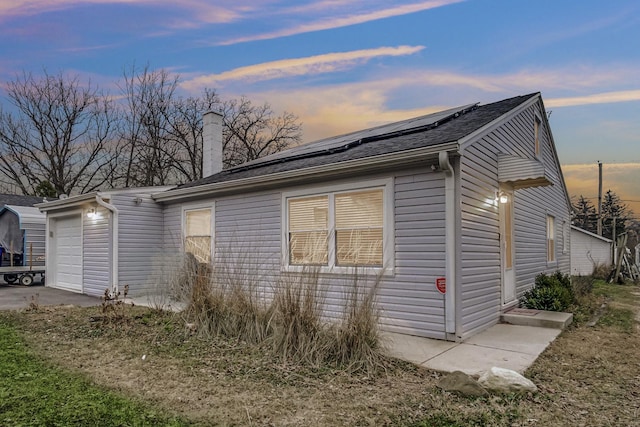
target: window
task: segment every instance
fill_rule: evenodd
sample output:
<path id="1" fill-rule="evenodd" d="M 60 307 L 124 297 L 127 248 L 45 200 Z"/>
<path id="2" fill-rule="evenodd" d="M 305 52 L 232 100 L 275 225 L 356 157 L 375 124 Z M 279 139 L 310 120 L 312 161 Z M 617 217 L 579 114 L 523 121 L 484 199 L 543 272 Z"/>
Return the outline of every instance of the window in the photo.
<path id="1" fill-rule="evenodd" d="M 367 267 L 385 267 L 385 249 L 390 250 L 384 243 L 385 237 L 391 230 L 385 230 L 385 194 L 388 194 L 384 186 L 354 190 L 326 192 L 322 194 L 286 197 L 287 262 L 289 266 L 298 266 L 313 265 L 332 268 L 360 266 Z"/>
<path id="2" fill-rule="evenodd" d="M 547 215 L 547 262 L 553 262 L 556 260 L 555 253 L 555 219 L 552 215 Z"/>
<path id="3" fill-rule="evenodd" d="M 184 218 L 185 252 L 193 254 L 197 261 L 201 263 L 211 263 L 211 244 L 212 240 L 211 225 L 211 208 L 205 209 L 195 209 L 185 211 Z"/>
<path id="4" fill-rule="evenodd" d="M 383 189 L 345 193 L 335 195 L 336 264 L 354 266 L 360 265 L 371 266 L 383 266 Z"/>
<path id="5" fill-rule="evenodd" d="M 540 155 L 540 132 L 541 122 L 540 118 L 536 115 L 534 121 L 534 137 L 535 155 L 538 156 Z"/>
<path id="6" fill-rule="evenodd" d="M 327 265 L 328 259 L 328 196 L 311 197 L 289 200 L 288 208 L 289 240 L 289 263 L 293 265 Z"/>

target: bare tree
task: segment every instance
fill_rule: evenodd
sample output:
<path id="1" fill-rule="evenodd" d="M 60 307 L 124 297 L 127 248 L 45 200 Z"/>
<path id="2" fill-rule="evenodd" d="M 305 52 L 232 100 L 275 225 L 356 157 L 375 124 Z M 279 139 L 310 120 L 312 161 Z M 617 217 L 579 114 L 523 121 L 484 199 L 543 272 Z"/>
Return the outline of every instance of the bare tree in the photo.
<path id="1" fill-rule="evenodd" d="M 44 77 L 38 78 L 26 73 L 7 84 L 7 95 L 13 111 L 3 111 L 0 107 L 0 174 L 10 182 L 15 184 L 24 194 L 34 194 L 37 187 L 43 182 L 48 181 L 58 194 L 68 194 L 95 190 L 106 182 L 113 164 L 108 145 L 112 135 L 114 122 L 112 102 L 90 83 L 81 83 L 78 76 L 50 75 L 44 70 Z"/>
<path id="2" fill-rule="evenodd" d="M 169 121 L 171 126 L 167 131 L 170 142 L 178 147 L 173 166 L 178 182 L 186 182 L 196 180 L 202 177 L 203 114 L 213 109 L 219 109 L 221 103 L 214 90 L 205 89 L 201 97 L 178 98 L 174 100 Z"/>
<path id="3" fill-rule="evenodd" d="M 172 128 L 171 122 L 173 105 L 179 76 L 173 76 L 164 69 L 152 71 L 148 65 L 138 71 L 133 65 L 129 71 L 124 71 L 124 82 L 121 88 L 126 103 L 121 116 L 120 136 L 121 140 L 121 159 L 120 159 L 122 179 L 125 186 L 144 186 L 163 185 L 171 183 L 171 175 L 174 159 L 177 155 L 179 147 L 171 143 L 168 130 Z"/>
<path id="4" fill-rule="evenodd" d="M 225 167 L 231 167 L 281 150 L 299 142 L 301 138 L 301 125 L 295 115 L 286 112 L 278 117 L 267 103 L 257 106 L 245 97 L 235 100 L 221 101 L 216 92 L 206 88 L 200 97 L 181 98 L 177 94 L 179 76 L 170 74 L 165 70 L 151 71 L 148 66 L 140 70 L 133 67 L 124 74 L 124 83 L 121 88 L 125 99 L 121 132 L 122 149 L 120 155 L 126 157 L 119 162 L 123 165 L 121 172 L 122 181 L 125 186 L 140 185 L 161 185 L 187 182 L 202 178 L 202 115 L 211 109 L 223 112 L 223 162 Z"/>
<path id="5" fill-rule="evenodd" d="M 223 102 L 223 163 L 225 168 L 232 167 L 285 149 L 300 142 L 302 125 L 294 114 L 286 112 L 277 117 L 268 102 L 257 106 L 245 97 L 242 97 L 238 100 L 231 100 Z"/>
<path id="6" fill-rule="evenodd" d="M 12 110 L 0 108 L 0 181 L 14 185 L 21 193 L 34 194 L 51 185 L 58 195 L 91 191 L 103 187 L 169 185 L 196 180 L 202 177 L 202 162 L 203 114 L 212 109 L 223 112 L 223 137 L 224 167 L 231 167 L 281 150 L 299 142 L 301 137 L 301 125 L 295 115 L 286 112 L 278 116 L 268 104 L 254 105 L 246 97 L 222 102 L 215 91 L 207 89 L 198 97 L 178 97 L 179 76 L 164 70 L 151 70 L 148 65 L 140 70 L 133 66 L 123 73 L 124 78 L 120 86 L 122 97 L 117 104 L 89 83 L 80 82 L 78 76 L 50 75 L 45 72 L 41 79 L 26 73 L 6 86 Z"/>

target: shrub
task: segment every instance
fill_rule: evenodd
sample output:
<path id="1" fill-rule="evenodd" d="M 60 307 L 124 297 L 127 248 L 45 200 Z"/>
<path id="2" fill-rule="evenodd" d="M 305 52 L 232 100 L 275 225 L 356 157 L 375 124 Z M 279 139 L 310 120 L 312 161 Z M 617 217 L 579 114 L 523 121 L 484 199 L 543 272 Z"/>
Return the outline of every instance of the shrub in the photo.
<path id="1" fill-rule="evenodd" d="M 584 297 L 592 293 L 593 289 L 593 277 L 589 276 L 573 276 L 571 280 L 573 292 L 576 300 L 580 298 Z"/>
<path id="2" fill-rule="evenodd" d="M 522 304 L 527 308 L 551 311 L 566 311 L 575 301 L 575 295 L 571 284 L 571 280 L 569 276 L 558 271 L 551 275 L 539 274 L 535 280 L 535 286 L 524 294 L 522 300 Z"/>
<path id="3" fill-rule="evenodd" d="M 600 263 L 594 264 L 594 265 L 592 273 L 592 278 L 597 279 L 605 280 L 609 278 L 612 269 L 609 265 Z"/>

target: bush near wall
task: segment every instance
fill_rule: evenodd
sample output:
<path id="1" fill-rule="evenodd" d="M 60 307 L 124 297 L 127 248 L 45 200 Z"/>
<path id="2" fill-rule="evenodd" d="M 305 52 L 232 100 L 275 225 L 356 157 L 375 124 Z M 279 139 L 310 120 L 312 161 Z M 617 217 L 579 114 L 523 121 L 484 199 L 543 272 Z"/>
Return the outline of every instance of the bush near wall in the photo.
<path id="1" fill-rule="evenodd" d="M 570 276 L 558 271 L 551 275 L 541 274 L 536 277 L 535 282 L 535 286 L 524 294 L 520 304 L 527 308 L 549 311 L 566 311 L 576 300 L 573 288 L 571 282 Z"/>

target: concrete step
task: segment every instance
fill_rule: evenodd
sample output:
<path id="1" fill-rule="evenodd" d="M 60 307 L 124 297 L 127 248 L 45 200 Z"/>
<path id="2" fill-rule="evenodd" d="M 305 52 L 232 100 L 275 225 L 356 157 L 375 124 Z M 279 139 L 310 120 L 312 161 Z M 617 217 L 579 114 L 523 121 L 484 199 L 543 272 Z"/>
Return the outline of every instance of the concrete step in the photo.
<path id="1" fill-rule="evenodd" d="M 562 330 L 572 323 L 573 317 L 573 313 L 558 312 L 554 312 L 521 308 L 514 308 L 501 315 L 501 322 L 514 325 L 541 327 L 558 329 Z"/>

